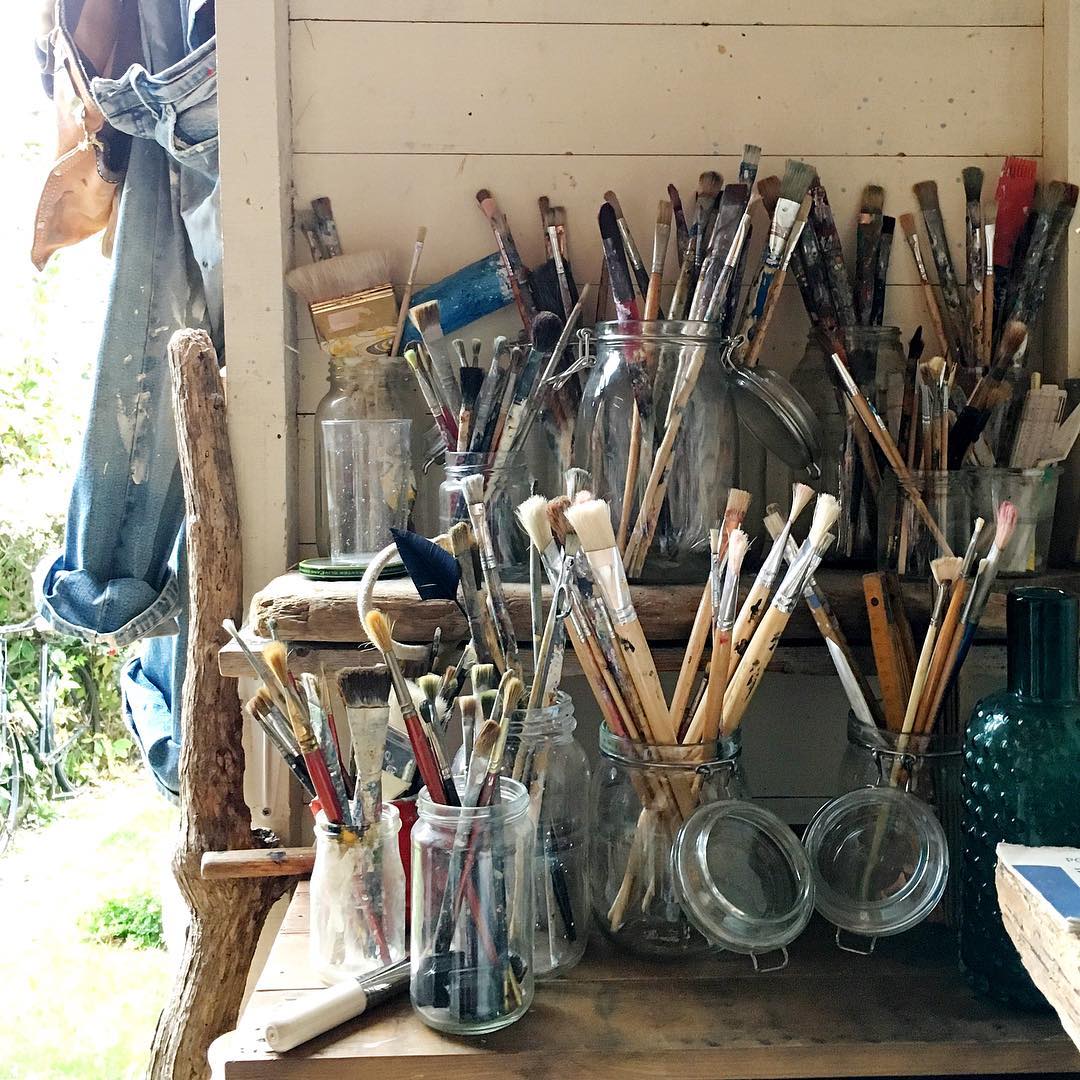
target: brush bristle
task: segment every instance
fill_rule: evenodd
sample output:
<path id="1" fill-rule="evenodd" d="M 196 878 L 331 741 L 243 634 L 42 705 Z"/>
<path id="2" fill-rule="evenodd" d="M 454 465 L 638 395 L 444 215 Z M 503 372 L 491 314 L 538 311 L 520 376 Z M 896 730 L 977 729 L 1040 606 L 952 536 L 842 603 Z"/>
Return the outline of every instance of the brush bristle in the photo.
<path id="1" fill-rule="evenodd" d="M 779 177 L 773 176 L 768 176 L 758 180 L 757 185 L 758 193 L 767 212 L 771 217 L 781 193 L 781 182 Z"/>
<path id="2" fill-rule="evenodd" d="M 974 166 L 969 166 L 962 169 L 962 178 L 967 202 L 980 202 L 984 180 L 984 174 L 981 168 Z"/>
<path id="3" fill-rule="evenodd" d="M 609 202 L 605 201 L 601 206 L 598 215 L 599 230 L 603 239 L 617 245 L 621 243 L 621 236 L 618 226 L 617 214 L 614 208 Z"/>
<path id="4" fill-rule="evenodd" d="M 485 480 L 482 473 L 474 473 L 462 478 L 460 484 L 462 492 L 467 504 L 471 505 L 484 502 Z"/>
<path id="5" fill-rule="evenodd" d="M 537 494 L 526 499 L 516 508 L 516 514 L 518 519 L 533 545 L 538 551 L 543 552 L 554 539 L 547 515 L 547 501 L 544 496 Z"/>
<path id="6" fill-rule="evenodd" d="M 910 213 L 904 213 L 899 216 L 899 221 L 903 232 L 909 240 L 916 235 L 916 228 L 914 216 Z"/>
<path id="7" fill-rule="evenodd" d="M 443 337 L 440 317 L 439 304 L 437 300 L 431 300 L 412 307 L 409 312 L 410 319 L 426 341 Z"/>
<path id="8" fill-rule="evenodd" d="M 710 551 L 713 556 L 717 555 L 720 545 L 722 532 L 719 528 L 710 528 L 709 534 L 710 540 Z"/>
<path id="9" fill-rule="evenodd" d="M 487 189 L 479 189 L 476 193 L 476 201 L 481 204 L 493 198 L 491 192 Z"/>
<path id="10" fill-rule="evenodd" d="M 484 373 L 482 369 L 477 367 L 468 366 L 460 368 L 459 377 L 462 405 L 467 408 L 472 409 L 475 405 L 484 380 Z"/>
<path id="11" fill-rule="evenodd" d="M 656 220 L 656 226 L 663 228 L 670 228 L 672 221 L 673 210 L 671 202 L 667 200 L 659 200 L 658 204 Z"/>
<path id="12" fill-rule="evenodd" d="M 547 508 L 548 518 L 553 534 L 560 545 L 565 546 L 567 536 L 573 533 L 573 529 L 566 516 L 566 512 L 571 504 L 570 496 L 560 495 L 548 501 Z"/>
<path id="13" fill-rule="evenodd" d="M 1037 162 L 1032 159 L 1012 156 L 1005 159 L 1001 172 L 1002 176 L 1023 178 L 1029 180 L 1035 179 L 1037 172 Z"/>
<path id="14" fill-rule="evenodd" d="M 566 494 L 573 500 L 579 493 L 593 488 L 593 479 L 590 471 L 576 467 L 570 467 L 565 474 L 565 484 Z"/>
<path id="15" fill-rule="evenodd" d="M 530 333 L 533 348 L 539 352 L 549 354 L 553 351 L 563 330 L 563 320 L 553 312 L 540 311 L 532 322 Z"/>
<path id="16" fill-rule="evenodd" d="M 840 512 L 840 503 L 836 497 L 828 493 L 823 493 L 818 495 L 815 505 L 813 517 L 809 535 L 815 546 L 823 540 L 837 520 Z"/>
<path id="17" fill-rule="evenodd" d="M 1080 197 L 1080 186 L 1067 182 L 1064 186 L 1064 191 L 1062 199 L 1062 204 L 1073 208 L 1077 205 L 1078 197 Z"/>
<path id="18" fill-rule="evenodd" d="M 930 565 L 933 578 L 937 584 L 954 581 L 960 574 L 963 561 L 962 557 L 956 556 L 944 556 L 932 559 Z"/>
<path id="19" fill-rule="evenodd" d="M 270 641 L 262 648 L 262 657 L 284 686 L 286 681 L 287 671 L 287 651 L 284 643 L 277 641 Z"/>
<path id="20" fill-rule="evenodd" d="M 481 759 L 488 758 L 500 734 L 500 725 L 495 721 L 490 719 L 485 721 L 473 738 L 473 754 Z"/>
<path id="21" fill-rule="evenodd" d="M 883 207 L 885 195 L 884 189 L 880 185 L 872 184 L 867 184 L 864 188 L 862 196 L 862 211 L 868 213 L 880 213 Z"/>
<path id="22" fill-rule="evenodd" d="M 761 151 L 761 147 L 754 144 L 745 144 L 742 160 L 744 164 L 755 167 L 760 164 Z"/>
<path id="23" fill-rule="evenodd" d="M 920 363 L 918 369 L 919 375 L 925 386 L 936 386 L 940 383 L 947 363 L 943 357 L 937 356 Z"/>
<path id="24" fill-rule="evenodd" d="M 573 505 L 567 509 L 566 514 L 585 551 L 594 551 L 605 550 L 616 546 L 615 536 L 611 521 L 608 503 L 603 500 L 594 499 L 588 502 Z"/>
<path id="25" fill-rule="evenodd" d="M 417 228 L 416 241 L 417 244 L 423 244 L 426 242 L 427 226 L 421 226 Z"/>
<path id="26" fill-rule="evenodd" d="M 731 532 L 728 541 L 728 567 L 731 573 L 737 575 L 740 571 L 749 547 L 750 541 L 748 534 L 741 529 L 736 529 Z"/>
<path id="27" fill-rule="evenodd" d="M 364 626 L 368 638 L 384 656 L 393 656 L 392 626 L 389 619 L 384 612 L 374 609 L 367 613 L 364 619 Z"/>
<path id="28" fill-rule="evenodd" d="M 624 216 L 618 199 L 614 191 L 609 190 L 604 193 L 604 198 L 606 203 L 610 204 L 615 212 L 617 218 L 623 218 Z"/>
<path id="29" fill-rule="evenodd" d="M 719 196 L 723 185 L 722 176 L 714 171 L 710 170 L 702 173 L 699 177 L 697 197 L 714 200 Z"/>
<path id="30" fill-rule="evenodd" d="M 457 357 L 460 369 L 468 367 L 468 358 L 464 341 L 459 338 L 454 338 L 451 343 L 455 354 Z"/>
<path id="31" fill-rule="evenodd" d="M 1015 361 L 1024 355 L 1027 345 L 1028 337 L 1027 326 L 1022 322 L 1015 319 L 1006 324 L 1002 332 L 998 350 L 998 356 L 999 362 L 1009 358 Z"/>
<path id="32" fill-rule="evenodd" d="M 476 664 L 471 668 L 470 677 L 474 694 L 480 695 L 494 688 L 496 680 L 496 669 L 494 664 Z"/>
<path id="33" fill-rule="evenodd" d="M 417 680 L 417 685 L 424 698 L 429 702 L 434 703 L 438 697 L 442 684 L 442 680 L 441 676 L 430 672 L 420 676 Z"/>
<path id="34" fill-rule="evenodd" d="M 793 486 L 790 520 L 794 522 L 801 514 L 809 504 L 816 494 L 814 489 L 806 484 L 797 482 Z"/>
<path id="35" fill-rule="evenodd" d="M 390 283 L 389 259 L 385 251 L 373 250 L 336 256 L 290 270 L 286 275 L 286 284 L 309 304 L 347 296 Z"/>
<path id="36" fill-rule="evenodd" d="M 340 672 L 338 676 L 338 686 L 346 706 L 353 708 L 373 707 L 387 704 L 391 689 L 390 673 L 380 666 Z"/>
<path id="37" fill-rule="evenodd" d="M 787 163 L 785 173 L 781 184 L 780 197 L 796 202 L 801 203 L 816 175 L 814 168 L 806 163 L 795 159 L 789 159 Z"/>
<path id="38" fill-rule="evenodd" d="M 524 685 L 521 679 L 512 675 L 504 679 L 501 689 L 504 705 L 504 715 L 512 714 L 516 709 L 524 694 Z"/>
<path id="39" fill-rule="evenodd" d="M 1017 526 L 1018 518 L 1018 512 L 1016 507 L 1012 502 L 1005 500 L 998 507 L 996 517 L 996 527 L 994 545 L 999 551 L 1004 551 L 1010 542 Z"/>
<path id="40" fill-rule="evenodd" d="M 473 544 L 473 536 L 470 523 L 462 521 L 452 525 L 449 531 L 449 537 L 452 553 L 459 558 L 471 551 Z"/>
<path id="41" fill-rule="evenodd" d="M 735 514 L 744 516 L 748 510 L 751 502 L 752 496 L 750 492 L 742 489 L 731 488 L 728 494 L 725 509 L 725 517 L 729 514 Z"/>
<path id="42" fill-rule="evenodd" d="M 939 210 L 939 204 L 937 183 L 931 180 L 917 183 L 912 187 L 921 208 L 924 212 Z"/>

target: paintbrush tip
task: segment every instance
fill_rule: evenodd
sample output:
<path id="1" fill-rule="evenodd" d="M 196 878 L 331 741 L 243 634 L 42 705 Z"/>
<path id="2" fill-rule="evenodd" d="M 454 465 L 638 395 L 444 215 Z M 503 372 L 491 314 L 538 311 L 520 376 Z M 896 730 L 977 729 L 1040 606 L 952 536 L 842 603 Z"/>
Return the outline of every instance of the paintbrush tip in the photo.
<path id="1" fill-rule="evenodd" d="M 962 169 L 962 178 L 966 200 L 970 202 L 980 202 L 984 179 L 984 174 L 982 169 L 976 166 L 969 166 Z"/>
<path id="2" fill-rule="evenodd" d="M 770 217 L 775 209 L 776 203 L 780 196 L 781 188 L 781 182 L 779 177 L 772 175 L 759 179 L 757 183 L 757 191 Z"/>
<path id="3" fill-rule="evenodd" d="M 482 188 L 477 191 L 475 196 L 478 203 L 482 203 L 492 198 L 492 194 L 488 189 Z"/>
<path id="4" fill-rule="evenodd" d="M 427 230 L 427 226 L 421 226 L 417 228 L 416 243 L 423 244 L 426 240 Z"/>
<path id="5" fill-rule="evenodd" d="M 1026 350 L 1028 342 L 1028 333 L 1026 324 L 1018 320 L 1012 320 L 1007 323 L 1002 332 L 998 350 L 998 362 L 1001 363 L 1011 359 L 1013 363 L 1022 358 Z"/>
<path id="6" fill-rule="evenodd" d="M 789 159 L 786 165 L 785 173 L 781 183 L 780 197 L 796 202 L 800 204 L 816 175 L 813 166 L 796 159 Z"/>
<path id="7" fill-rule="evenodd" d="M 809 538 L 815 546 L 821 543 L 838 519 L 840 511 L 840 503 L 836 497 L 828 493 L 820 493 L 817 498 L 809 534 Z"/>
<path id="8" fill-rule="evenodd" d="M 698 196 L 715 200 L 719 195 L 722 189 L 723 183 L 721 175 L 715 171 L 709 170 L 704 172 L 699 176 L 698 187 Z"/>
<path id="9" fill-rule="evenodd" d="M 933 578 L 938 585 L 954 581 L 960 574 L 963 562 L 962 556 L 943 556 L 931 560 L 930 566 Z"/>
<path id="10" fill-rule="evenodd" d="M 657 227 L 670 227 L 672 220 L 673 210 L 671 201 L 661 199 L 658 203 L 656 221 Z"/>
<path id="11" fill-rule="evenodd" d="M 796 482 L 793 486 L 790 519 L 793 523 L 797 519 L 813 499 L 816 494 L 814 488 L 804 483 Z"/>
<path id="12" fill-rule="evenodd" d="M 386 614 L 378 609 L 372 609 L 364 617 L 364 627 L 368 638 L 383 655 L 387 657 L 393 656 L 392 625 Z"/>
<path id="13" fill-rule="evenodd" d="M 525 499 L 516 509 L 516 515 L 522 527 L 528 536 L 532 544 L 539 552 L 543 552 L 554 539 L 548 518 L 548 502 L 544 496 L 537 494 Z"/>
<path id="14" fill-rule="evenodd" d="M 568 495 L 559 495 L 549 500 L 547 505 L 548 519 L 553 533 L 559 544 L 565 546 L 567 536 L 573 533 L 573 528 L 566 516 L 566 512 L 572 501 Z"/>
<path id="15" fill-rule="evenodd" d="M 618 226 L 618 216 L 615 209 L 610 202 L 605 200 L 600 207 L 598 214 L 598 221 L 602 239 L 621 242 Z"/>
<path id="16" fill-rule="evenodd" d="M 996 517 L 996 527 L 994 545 L 999 551 L 1003 551 L 1009 544 L 1015 531 L 1018 521 L 1018 511 L 1015 505 L 1007 499 L 998 505 Z"/>
<path id="17" fill-rule="evenodd" d="M 880 185 L 872 184 L 867 184 L 864 188 L 862 196 L 862 211 L 868 213 L 880 213 L 883 207 L 885 195 L 884 189 Z"/>
<path id="18" fill-rule="evenodd" d="M 750 492 L 744 489 L 732 488 L 728 493 L 725 509 L 725 515 L 732 513 L 745 515 L 749 508 L 751 502 L 752 496 Z"/>
<path id="19" fill-rule="evenodd" d="M 430 300 L 410 308 L 409 315 L 414 325 L 425 341 L 440 339 L 443 335 L 438 300 Z"/>
<path id="20" fill-rule="evenodd" d="M 733 575 L 737 575 L 740 571 L 749 547 L 750 541 L 749 535 L 740 528 L 735 528 L 731 533 L 728 540 L 728 568 Z"/>
<path id="21" fill-rule="evenodd" d="M 567 469 L 564 477 L 566 494 L 573 500 L 582 492 L 589 491 L 593 488 L 593 479 L 591 474 L 588 470 L 577 467 L 572 467 Z"/>
<path id="22" fill-rule="evenodd" d="M 462 478 L 460 482 L 461 490 L 467 504 L 472 505 L 484 502 L 485 490 L 485 479 L 483 473 L 474 473 Z"/>
<path id="23" fill-rule="evenodd" d="M 608 503 L 604 500 L 594 499 L 586 502 L 574 504 L 567 509 L 566 514 L 585 551 L 605 550 L 616 546 L 614 530 L 612 525 Z"/>
<path id="24" fill-rule="evenodd" d="M 899 221 L 902 229 L 908 239 L 916 235 L 916 229 L 914 215 L 910 213 L 902 213 L 899 217 Z"/>
<path id="25" fill-rule="evenodd" d="M 562 333 L 564 326 L 563 320 L 555 313 L 547 311 L 542 311 L 537 314 L 532 323 L 531 328 L 532 347 L 539 352 L 549 354 L 553 351 Z"/>
<path id="26" fill-rule="evenodd" d="M 604 198 L 605 202 L 611 205 L 618 219 L 624 217 L 619 201 L 614 191 L 608 189 L 604 194 Z"/>
<path id="27" fill-rule="evenodd" d="M 742 159 L 743 163 L 750 166 L 756 166 L 760 163 L 761 151 L 761 147 L 755 144 L 745 144 Z"/>
<path id="28" fill-rule="evenodd" d="M 924 212 L 939 209 L 937 181 L 929 180 L 919 182 L 913 185 L 913 190 L 921 208 Z"/>
<path id="29" fill-rule="evenodd" d="M 449 533 L 449 537 L 452 553 L 459 558 L 471 551 L 473 544 L 473 536 L 470 523 L 466 521 L 460 521 L 451 526 Z"/>
<path id="30" fill-rule="evenodd" d="M 1037 173 L 1037 164 L 1036 160 L 1015 156 L 1005 158 L 1001 172 L 1001 177 L 1015 177 L 1034 180 Z"/>

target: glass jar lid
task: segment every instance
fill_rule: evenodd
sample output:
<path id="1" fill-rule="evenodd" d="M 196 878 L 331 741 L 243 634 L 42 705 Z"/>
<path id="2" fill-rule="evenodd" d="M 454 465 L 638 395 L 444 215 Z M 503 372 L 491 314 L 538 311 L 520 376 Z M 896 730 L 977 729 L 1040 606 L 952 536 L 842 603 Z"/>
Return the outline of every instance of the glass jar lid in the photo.
<path id="1" fill-rule="evenodd" d="M 803 931 L 811 916 L 814 904 L 814 884 L 806 854 L 789 827 L 774 813 L 744 800 L 708 803 L 692 813 L 678 832 L 672 852 L 672 867 L 677 896 L 688 919 L 710 941 L 726 949 L 755 957 L 776 950 L 783 951 Z"/>
<path id="2" fill-rule="evenodd" d="M 896 787 L 879 786 L 857 789 L 825 804 L 812 819 L 803 838 L 814 877 L 817 910 L 840 930 L 870 938 L 899 934 L 926 919 L 941 898 L 947 883 L 949 856 L 945 832 L 929 806 L 914 795 Z"/>

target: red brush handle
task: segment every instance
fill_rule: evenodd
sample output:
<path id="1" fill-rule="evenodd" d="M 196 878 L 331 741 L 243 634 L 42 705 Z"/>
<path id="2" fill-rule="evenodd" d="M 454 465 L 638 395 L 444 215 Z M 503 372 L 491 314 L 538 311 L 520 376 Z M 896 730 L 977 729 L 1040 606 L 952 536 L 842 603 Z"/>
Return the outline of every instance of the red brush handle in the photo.
<path id="1" fill-rule="evenodd" d="M 414 709 L 404 709 L 402 713 L 418 769 L 429 794 L 434 801 L 445 804 L 453 802 L 447 796 L 446 787 L 436 758 L 424 731 L 422 723 Z"/>
<path id="2" fill-rule="evenodd" d="M 342 810 L 325 761 L 321 752 L 316 749 L 303 754 L 304 760 L 309 772 L 309 775 L 319 800 L 330 821 L 340 823 L 344 820 Z"/>

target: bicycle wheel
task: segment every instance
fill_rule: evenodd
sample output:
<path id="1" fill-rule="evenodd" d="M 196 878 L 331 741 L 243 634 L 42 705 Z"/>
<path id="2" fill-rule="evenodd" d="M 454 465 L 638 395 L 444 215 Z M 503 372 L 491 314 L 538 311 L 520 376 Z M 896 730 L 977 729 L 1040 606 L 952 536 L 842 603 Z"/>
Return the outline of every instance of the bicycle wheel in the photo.
<path id="1" fill-rule="evenodd" d="M 7 685 L 7 639 L 0 633 L 0 855 L 4 852 L 11 842 L 18 824 L 23 792 L 23 766 L 18 734 L 11 722 L 8 710 Z"/>

